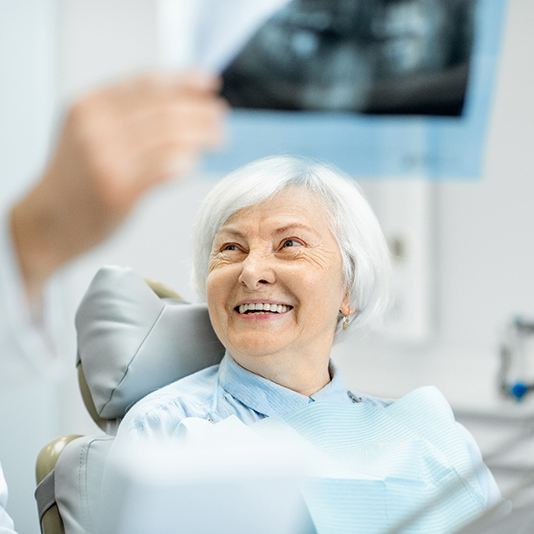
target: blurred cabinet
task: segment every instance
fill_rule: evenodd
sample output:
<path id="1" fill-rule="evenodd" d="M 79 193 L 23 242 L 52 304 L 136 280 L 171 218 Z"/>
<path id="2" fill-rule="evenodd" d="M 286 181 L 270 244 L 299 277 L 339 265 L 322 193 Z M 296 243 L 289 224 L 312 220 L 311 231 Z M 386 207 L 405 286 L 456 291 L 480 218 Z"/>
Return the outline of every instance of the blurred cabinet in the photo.
<path id="1" fill-rule="evenodd" d="M 394 341 L 413 342 L 421 342 L 426 341 L 432 330 L 434 314 L 433 301 L 433 265 L 435 233 L 435 221 L 433 195 L 433 185 L 428 178 L 404 178 L 363 182 L 364 188 L 381 224 L 391 252 L 393 269 L 392 284 L 392 304 L 384 325 L 385 334 Z"/>

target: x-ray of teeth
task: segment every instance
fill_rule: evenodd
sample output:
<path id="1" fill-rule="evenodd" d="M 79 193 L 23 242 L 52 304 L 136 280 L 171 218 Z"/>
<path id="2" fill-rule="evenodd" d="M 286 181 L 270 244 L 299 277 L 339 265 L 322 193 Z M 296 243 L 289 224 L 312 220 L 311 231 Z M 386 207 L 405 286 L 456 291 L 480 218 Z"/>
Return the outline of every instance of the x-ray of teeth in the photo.
<path id="1" fill-rule="evenodd" d="M 269 19 L 252 37 L 223 73 L 224 85 L 223 94 L 234 107 L 282 110 L 309 110 L 344 111 L 375 114 L 440 115 L 457 116 L 462 114 L 467 83 L 474 30 L 474 0 L 292 0 Z"/>

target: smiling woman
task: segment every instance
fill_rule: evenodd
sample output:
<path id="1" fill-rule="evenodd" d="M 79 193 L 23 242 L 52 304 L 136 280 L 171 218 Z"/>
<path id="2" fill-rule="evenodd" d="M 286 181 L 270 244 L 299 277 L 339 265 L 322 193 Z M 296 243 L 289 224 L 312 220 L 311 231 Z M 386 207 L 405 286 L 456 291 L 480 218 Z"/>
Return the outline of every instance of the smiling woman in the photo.
<path id="1" fill-rule="evenodd" d="M 207 279 L 219 230 L 235 230 L 232 220 L 242 210 L 240 220 L 246 219 L 270 201 L 270 207 L 282 210 L 278 237 L 294 237 L 298 243 L 298 234 L 281 235 L 290 223 L 303 234 L 315 233 L 305 248 L 313 250 L 313 243 L 322 241 L 328 232 L 341 258 L 341 268 L 351 311 L 349 321 L 359 326 L 379 320 L 387 305 L 390 268 L 387 246 L 376 217 L 354 181 L 337 170 L 321 163 L 298 157 L 276 156 L 256 161 L 237 170 L 225 177 L 207 196 L 201 208 L 196 224 L 193 277 L 193 282 L 201 298 L 207 298 Z M 320 250 L 313 257 L 320 257 Z M 234 240 L 235 246 L 239 245 L 238 240 Z"/>
<path id="2" fill-rule="evenodd" d="M 326 165 L 299 158 L 278 156 L 256 161 L 230 174 L 211 191 L 201 209 L 196 227 L 194 281 L 199 293 L 207 297 L 211 321 L 216 333 L 235 361 L 248 370 L 302 394 L 311 395 L 330 382 L 328 363 L 336 331 L 354 321 L 361 324 L 378 318 L 387 304 L 389 260 L 384 238 L 375 216 L 354 182 Z M 286 306 L 281 313 L 270 309 L 271 304 Z"/>
<path id="3" fill-rule="evenodd" d="M 336 241 L 329 228 L 327 210 L 314 194 L 294 186 L 282 191 L 272 198 L 253 207 L 241 210 L 224 224 L 215 237 L 207 282 L 208 299 L 211 322 L 219 338 L 238 362 L 246 368 L 267 378 L 278 377 L 278 383 L 287 387 L 296 386 L 295 390 L 305 394 L 313 394 L 330 381 L 326 356 L 330 353 L 338 315 L 351 316 L 346 284 L 343 279 L 341 255 Z M 310 374 L 310 384 L 297 384 Z M 313 367 L 321 367 L 314 372 L 304 372 Z"/>
<path id="4" fill-rule="evenodd" d="M 143 438 L 174 439 L 183 435 L 184 420 L 193 416 L 216 424 L 233 415 L 248 425 L 272 417 L 298 429 L 304 420 L 314 428 L 307 438 L 333 454 L 350 458 L 350 473 L 359 465 L 355 486 L 347 486 L 347 506 L 333 515 L 345 518 L 351 528 L 342 532 L 371 532 L 362 528 L 366 521 L 391 526 L 407 512 L 424 504 L 427 497 L 449 489 L 448 483 L 461 479 L 460 496 L 430 517 L 433 532 L 447 531 L 498 498 L 499 492 L 471 436 L 455 422 L 446 400 L 433 388 L 422 388 L 393 403 L 348 391 L 330 358 L 334 340 L 342 339 L 343 330 L 352 325 L 361 327 L 379 319 L 388 301 L 389 257 L 384 237 L 373 212 L 353 181 L 325 164 L 287 156 L 258 160 L 232 173 L 218 183 L 203 202 L 196 225 L 193 279 L 201 297 L 206 299 L 212 326 L 227 351 L 221 363 L 155 391 L 133 407 L 120 425 L 115 447 Z M 327 497 L 332 480 L 326 477 L 324 489 L 304 496 L 319 532 L 334 532 L 325 518 L 340 503 L 338 496 Z M 371 489 L 375 493 L 377 508 L 354 508 Z M 369 478 L 380 482 L 369 489 L 362 486 Z M 391 505 L 396 511 L 385 513 Z M 441 515 L 445 511 L 456 519 Z"/>

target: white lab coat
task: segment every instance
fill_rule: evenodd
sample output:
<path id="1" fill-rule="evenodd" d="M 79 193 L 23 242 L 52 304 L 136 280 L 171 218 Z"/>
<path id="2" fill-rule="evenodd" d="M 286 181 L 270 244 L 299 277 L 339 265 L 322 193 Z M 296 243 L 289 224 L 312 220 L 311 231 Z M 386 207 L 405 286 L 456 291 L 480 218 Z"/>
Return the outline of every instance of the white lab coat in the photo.
<path id="1" fill-rule="evenodd" d="M 13 523 L 11 519 L 5 510 L 7 499 L 7 486 L 4 479 L 1 464 L 0 467 L 0 534 L 14 534 L 14 527 Z"/>
<path id="2" fill-rule="evenodd" d="M 38 522 L 32 492 L 35 486 L 33 476 L 36 452 L 56 433 L 57 410 L 53 392 L 56 386 L 59 367 L 52 345 L 52 340 L 47 340 L 46 327 L 42 324 L 37 324 L 37 318 L 33 317 L 26 299 L 10 237 L 6 208 L 0 214 L 0 460 L 3 464 L 6 476 L 10 483 L 10 509 L 16 518 L 18 527 L 23 531 L 38 532 Z M 3 474 L 0 483 L 0 533 L 12 532 L 13 524 L 4 509 L 7 499 L 7 488 Z"/>
<path id="3" fill-rule="evenodd" d="M 81 291 L 75 294 L 53 280 L 48 284 L 40 312 L 32 317 L 24 293 L 7 226 L 6 213 L 12 199 L 19 197 L 43 169 L 50 149 L 50 137 L 55 128 L 56 117 L 64 82 L 57 77 L 59 62 L 57 34 L 62 34 L 67 27 L 57 22 L 61 6 L 57 0 L 26 0 L 22 2 L 0 2 L 4 16 L 0 16 L 0 65 L 3 74 L 0 86 L 0 152 L 2 156 L 0 179 L 0 459 L 9 489 L 8 511 L 18 531 L 25 534 L 38 534 L 40 530 L 33 496 L 35 460 L 40 448 L 53 438 L 66 433 L 94 433 L 95 426 L 91 425 L 78 392 L 75 367 L 75 335 L 72 310 Z M 5 489 L 2 476 L 0 504 L 0 526 L 4 523 Z"/>
<path id="4" fill-rule="evenodd" d="M 62 434 L 90 431 L 75 379 L 75 341 L 73 317 L 62 308 L 63 292 L 54 287 L 53 281 L 46 289 L 41 303 L 32 310 L 27 301 L 8 226 L 7 208 L 0 209 L 0 458 L 9 487 L 9 500 L 8 509 L 18 530 L 27 534 L 38 534 L 40 530 L 33 493 L 35 486 L 34 474 L 36 457 L 40 449 L 49 441 Z M 1 527 L 12 525 L 4 510 L 6 485 L 3 476 L 0 482 L 0 534 L 5 534 Z"/>
<path id="5" fill-rule="evenodd" d="M 19 352 L 10 341 L 12 337 L 11 327 L 20 317 L 20 308 L 15 309 L 13 314 L 7 312 L 11 307 L 11 300 L 13 285 L 12 255 L 7 247 L 11 244 L 6 240 L 7 234 L 6 214 L 2 213 L 0 225 L 0 307 L 0 383 L 3 391 L 13 377 L 14 373 L 21 372 L 14 369 L 22 366 L 22 362 L 15 359 L 11 362 L 11 356 Z M 8 491 L 1 464 L 0 465 L 0 534 L 10 534 L 14 532 L 13 522 L 6 510 Z M 0 428 L 5 429 L 7 425 L 7 421 L 0 421 Z M 6 440 L 6 432 L 1 432 L 3 444 Z"/>

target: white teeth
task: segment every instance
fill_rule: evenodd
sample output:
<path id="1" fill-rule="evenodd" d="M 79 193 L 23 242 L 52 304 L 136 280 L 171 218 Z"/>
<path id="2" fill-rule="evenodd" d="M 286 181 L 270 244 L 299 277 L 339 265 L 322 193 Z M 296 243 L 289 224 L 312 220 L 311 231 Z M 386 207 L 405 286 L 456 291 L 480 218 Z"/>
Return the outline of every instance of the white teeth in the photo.
<path id="1" fill-rule="evenodd" d="M 260 303 L 248 303 L 246 304 L 241 304 L 238 309 L 239 313 L 242 314 L 248 311 L 268 311 L 278 313 L 284 313 L 290 310 L 292 307 L 280 304 Z"/>

